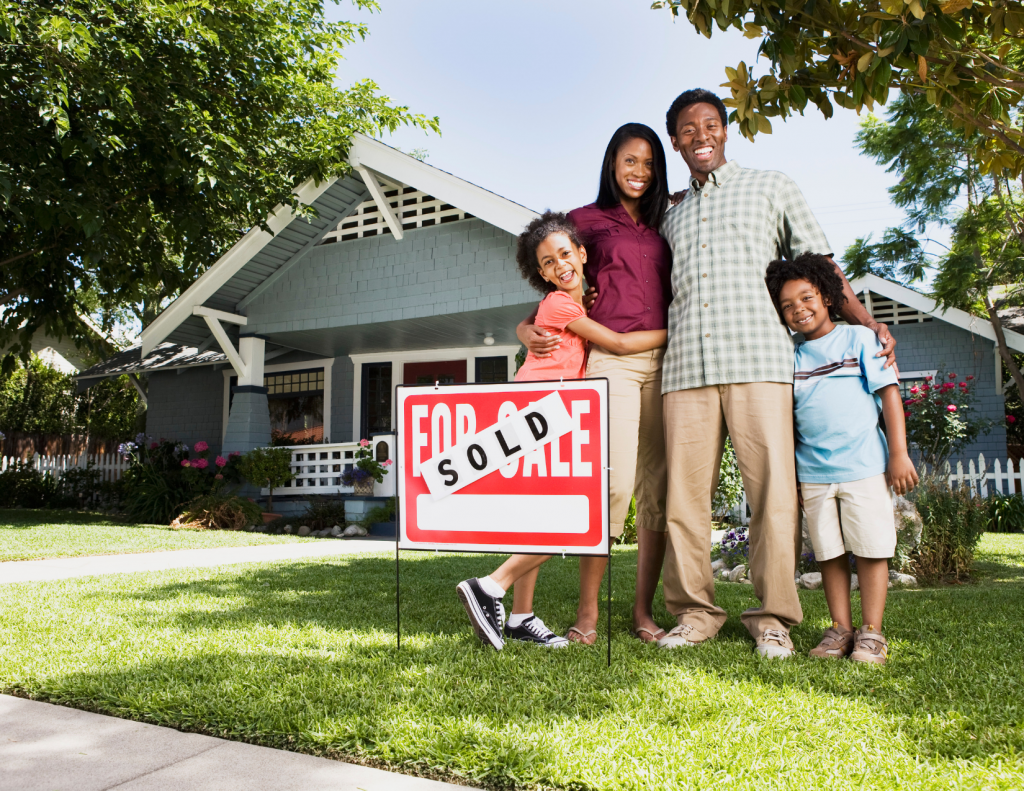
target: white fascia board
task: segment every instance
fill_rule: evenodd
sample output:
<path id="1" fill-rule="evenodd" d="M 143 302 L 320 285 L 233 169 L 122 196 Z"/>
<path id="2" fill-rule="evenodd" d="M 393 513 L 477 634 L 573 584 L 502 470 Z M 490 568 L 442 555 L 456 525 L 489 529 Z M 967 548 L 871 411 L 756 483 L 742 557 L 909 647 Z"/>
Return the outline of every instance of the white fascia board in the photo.
<path id="1" fill-rule="evenodd" d="M 289 206 L 279 205 L 267 217 L 267 224 L 274 234 L 268 233 L 257 226 L 252 228 L 180 296 L 158 315 L 156 319 L 143 331 L 141 337 L 143 359 L 193 313 L 193 308 L 201 305 L 212 296 L 295 218 Z M 310 205 L 338 180 L 335 176 L 318 184 L 311 178 L 295 189 L 295 194 L 302 205 Z"/>
<path id="2" fill-rule="evenodd" d="M 869 274 L 850 282 L 855 293 L 871 291 L 958 327 L 973 334 L 981 336 L 995 343 L 995 333 L 988 321 L 956 308 L 940 309 L 934 300 L 914 290 L 874 275 Z M 1005 328 L 1003 330 L 1007 345 L 1011 349 L 1018 352 L 1024 352 L 1024 336 Z"/>
<path id="3" fill-rule="evenodd" d="M 349 162 L 354 167 L 363 166 L 384 176 L 428 193 L 485 221 L 514 235 L 520 234 L 528 223 L 538 216 L 536 212 L 407 155 L 361 134 L 355 134 L 349 153 Z"/>

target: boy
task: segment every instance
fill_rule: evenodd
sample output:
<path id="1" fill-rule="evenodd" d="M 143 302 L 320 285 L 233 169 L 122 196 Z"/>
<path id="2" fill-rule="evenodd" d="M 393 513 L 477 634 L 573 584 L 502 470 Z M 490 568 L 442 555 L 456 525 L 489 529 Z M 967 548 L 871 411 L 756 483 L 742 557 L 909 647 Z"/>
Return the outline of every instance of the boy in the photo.
<path id="1" fill-rule="evenodd" d="M 833 624 L 809 655 L 819 658 L 848 658 L 857 662 L 885 664 L 889 647 L 881 629 L 888 584 L 888 559 L 894 555 L 896 539 L 890 487 L 902 496 L 916 485 L 918 477 L 907 452 L 903 405 L 895 370 L 884 368 L 885 358 L 875 357 L 880 348 L 876 335 L 865 327 L 835 325 L 844 298 L 842 281 L 827 257 L 806 253 L 792 261 L 776 260 L 768 266 L 765 281 L 782 322 L 804 338 L 795 351 L 794 395 L 797 479 L 815 556 L 821 568 L 824 591 Z M 862 625 L 855 633 L 852 628 L 849 551 L 856 559 L 861 593 Z M 879 405 L 884 419 L 886 435 L 878 425 Z"/>

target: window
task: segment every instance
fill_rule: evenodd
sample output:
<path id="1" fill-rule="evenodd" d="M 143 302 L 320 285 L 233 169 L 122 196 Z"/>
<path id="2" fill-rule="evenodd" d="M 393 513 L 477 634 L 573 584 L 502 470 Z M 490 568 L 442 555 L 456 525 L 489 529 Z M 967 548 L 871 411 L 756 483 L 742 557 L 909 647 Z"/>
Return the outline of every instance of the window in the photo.
<path id="1" fill-rule="evenodd" d="M 927 382 L 925 377 L 935 377 L 936 371 L 933 370 L 929 371 L 911 371 L 901 374 L 899 383 L 902 399 L 912 398 L 915 394 L 910 393 L 910 389 L 915 386 L 919 387 Z"/>
<path id="2" fill-rule="evenodd" d="M 264 378 L 264 386 L 267 390 L 272 445 L 283 446 L 324 443 L 324 368 L 318 368 L 275 374 L 267 374 Z M 237 383 L 237 377 L 231 377 L 230 383 L 232 390 Z"/>
<path id="3" fill-rule="evenodd" d="M 494 357 L 476 357 L 476 382 L 481 383 L 508 382 L 508 358 L 505 356 L 496 356 Z"/>
<path id="4" fill-rule="evenodd" d="M 392 391 L 392 367 L 390 363 L 363 363 L 362 374 L 362 388 L 360 437 L 366 438 L 374 433 L 391 431 Z"/>

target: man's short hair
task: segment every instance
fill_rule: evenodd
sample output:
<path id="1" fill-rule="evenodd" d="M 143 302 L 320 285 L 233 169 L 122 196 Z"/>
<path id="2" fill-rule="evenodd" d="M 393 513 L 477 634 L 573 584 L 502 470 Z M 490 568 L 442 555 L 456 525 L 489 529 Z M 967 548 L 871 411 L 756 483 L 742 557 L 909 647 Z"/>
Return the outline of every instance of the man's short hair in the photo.
<path id="1" fill-rule="evenodd" d="M 688 106 L 700 103 L 707 103 L 713 105 L 717 110 L 721 119 L 723 126 L 728 126 L 728 112 L 722 100 L 715 94 L 705 89 L 698 88 L 688 90 L 679 95 L 672 103 L 666 115 L 667 130 L 670 137 L 676 137 L 677 133 L 676 125 L 679 113 Z"/>
<path id="2" fill-rule="evenodd" d="M 780 307 L 780 293 L 785 284 L 793 280 L 806 280 L 819 292 L 828 306 L 830 318 L 834 321 L 841 320 L 840 312 L 846 300 L 843 281 L 831 260 L 823 255 L 812 253 L 803 253 L 794 260 L 777 260 L 770 263 L 766 271 L 765 282 L 771 298 L 781 320 L 785 324 Z"/>

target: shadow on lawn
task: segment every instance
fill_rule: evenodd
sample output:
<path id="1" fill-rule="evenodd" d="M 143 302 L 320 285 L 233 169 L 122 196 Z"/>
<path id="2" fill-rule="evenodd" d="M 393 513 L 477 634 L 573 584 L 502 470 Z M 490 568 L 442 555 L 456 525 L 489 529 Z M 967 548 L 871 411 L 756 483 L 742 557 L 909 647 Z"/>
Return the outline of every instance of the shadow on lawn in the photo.
<path id="1" fill-rule="evenodd" d="M 197 659 L 168 660 L 124 671 L 120 685 L 146 684 L 149 676 L 186 679 L 185 688 L 199 694 L 221 695 L 217 688 L 233 679 L 259 678 L 259 687 L 275 700 L 357 711 L 359 715 L 339 736 L 342 751 L 364 750 L 360 728 L 370 729 L 378 741 L 382 726 L 396 711 L 428 713 L 434 704 L 479 716 L 495 725 L 519 715 L 546 722 L 605 717 L 611 700 L 640 693 L 656 704 L 659 687 L 673 678 L 705 674 L 710 683 L 749 687 L 767 700 L 800 692 L 812 706 L 865 705 L 906 736 L 917 754 L 980 759 L 1024 749 L 1024 686 L 1018 671 L 1024 656 L 1018 623 L 1024 600 L 1019 566 L 1009 582 L 890 592 L 886 629 L 893 650 L 885 669 L 811 660 L 805 656 L 829 621 L 822 592 L 801 591 L 806 620 L 791 631 L 800 657 L 785 663 L 758 660 L 738 614 L 756 602 L 749 586 L 720 584 L 715 593 L 731 616 L 716 640 L 698 648 L 666 652 L 628 637 L 636 552 L 617 551 L 614 559 L 613 666 L 605 667 L 605 616 L 602 608 L 597 647 L 545 653 L 525 646 L 510 646 L 500 654 L 480 645 L 472 633 L 453 589 L 458 580 L 484 573 L 495 565 L 495 557 L 414 554 L 402 560 L 402 651 L 395 652 L 394 558 L 358 557 L 233 569 L 207 579 L 166 584 L 129 594 L 141 602 L 165 602 L 169 606 L 132 613 L 132 621 L 194 633 L 259 634 L 266 648 L 238 654 L 216 652 Z M 577 560 L 556 558 L 543 567 L 537 591 L 537 613 L 560 632 L 572 623 L 577 594 Z M 708 727 L 732 714 L 724 704 L 707 709 Z M 219 723 L 245 722 L 244 711 L 213 718 Z M 668 723 L 678 712 L 658 709 L 654 717 Z M 670 622 L 659 599 L 658 620 Z M 310 689 L 289 679 L 312 678 Z M 298 642 L 287 636 L 309 630 Z M 184 699 L 175 705 L 190 710 Z"/>

